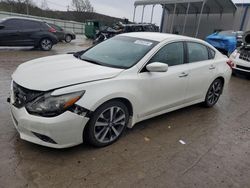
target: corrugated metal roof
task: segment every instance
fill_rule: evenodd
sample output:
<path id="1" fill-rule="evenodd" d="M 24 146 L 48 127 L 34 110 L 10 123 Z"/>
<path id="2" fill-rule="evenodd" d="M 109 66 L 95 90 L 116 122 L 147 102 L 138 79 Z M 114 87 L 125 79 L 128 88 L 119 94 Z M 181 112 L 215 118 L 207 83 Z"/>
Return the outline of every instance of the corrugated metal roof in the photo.
<path id="1" fill-rule="evenodd" d="M 159 4 L 165 6 L 165 8 L 170 12 L 168 13 L 173 13 L 175 5 L 176 4 L 177 4 L 176 13 L 179 14 L 185 14 L 186 12 L 187 7 L 188 3 L 190 3 L 190 7 L 189 14 L 195 14 L 200 13 L 202 5 L 204 0 L 136 0 L 134 4 L 135 6 L 148 5 L 152 5 Z M 203 12 L 203 14 L 214 13 L 234 13 L 237 9 L 234 3 L 230 0 L 206 0 L 205 6 Z"/>

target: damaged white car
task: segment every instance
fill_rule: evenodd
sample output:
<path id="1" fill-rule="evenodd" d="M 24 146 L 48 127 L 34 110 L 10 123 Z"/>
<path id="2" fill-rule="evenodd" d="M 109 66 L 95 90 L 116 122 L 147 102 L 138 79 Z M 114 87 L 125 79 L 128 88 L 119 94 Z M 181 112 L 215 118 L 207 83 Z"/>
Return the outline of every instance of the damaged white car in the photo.
<path id="1" fill-rule="evenodd" d="M 202 40 L 181 36 L 156 33 L 131 33 L 119 35 L 87 50 L 73 54 L 59 55 L 32 60 L 19 66 L 12 76 L 11 95 L 9 99 L 11 110 L 11 114 L 14 124 L 22 139 L 45 146 L 56 148 L 63 148 L 81 144 L 84 140 L 93 145 L 99 147 L 106 146 L 118 140 L 126 127 L 132 127 L 138 122 L 175 110 L 198 103 L 203 103 L 206 107 L 211 107 L 216 104 L 231 76 L 231 62 L 213 47 Z"/>
<path id="2" fill-rule="evenodd" d="M 250 77 L 250 31 L 248 32 L 246 32 L 243 36 L 243 42 L 242 46 L 237 49 L 231 54 L 230 58 L 232 61 L 234 65 L 233 68 L 233 73 L 236 74 L 241 74 L 247 76 L 249 79 Z"/>

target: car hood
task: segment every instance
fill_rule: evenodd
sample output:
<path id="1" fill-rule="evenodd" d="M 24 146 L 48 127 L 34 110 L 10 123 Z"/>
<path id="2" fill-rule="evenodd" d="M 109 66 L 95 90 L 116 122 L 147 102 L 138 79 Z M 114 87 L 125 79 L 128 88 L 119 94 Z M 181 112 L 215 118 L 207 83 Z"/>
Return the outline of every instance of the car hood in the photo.
<path id="1" fill-rule="evenodd" d="M 100 80 L 112 78 L 116 76 L 123 71 L 122 69 L 112 68 L 98 65 L 84 61 L 78 59 L 71 54 L 67 54 L 65 55 L 58 55 L 41 58 L 37 59 L 21 64 L 13 74 L 12 79 L 18 84 L 28 89 L 42 91 L 46 91 L 62 87 L 83 83 Z"/>

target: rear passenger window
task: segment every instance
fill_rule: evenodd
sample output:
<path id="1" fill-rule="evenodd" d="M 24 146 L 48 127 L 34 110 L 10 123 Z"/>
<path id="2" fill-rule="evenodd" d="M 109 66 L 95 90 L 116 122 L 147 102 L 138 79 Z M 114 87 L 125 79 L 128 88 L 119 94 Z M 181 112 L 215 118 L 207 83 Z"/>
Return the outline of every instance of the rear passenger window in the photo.
<path id="1" fill-rule="evenodd" d="M 35 21 L 23 20 L 22 21 L 22 29 L 33 29 L 40 28 L 40 23 Z"/>
<path id="2" fill-rule="evenodd" d="M 215 51 L 212 49 L 208 47 L 209 55 L 209 59 L 214 59 L 215 57 Z"/>
<path id="3" fill-rule="evenodd" d="M 192 42 L 188 42 L 187 44 L 188 48 L 188 52 L 189 62 L 190 63 L 196 62 L 203 61 L 210 59 L 209 56 L 209 55 L 207 47 L 201 44 Z"/>
<path id="4" fill-rule="evenodd" d="M 184 47 L 182 42 L 174 42 L 176 43 L 172 43 L 165 46 L 158 51 L 155 56 L 151 59 L 149 63 L 158 62 L 165 63 L 169 65 L 167 66 L 172 66 L 177 65 L 184 64 Z"/>

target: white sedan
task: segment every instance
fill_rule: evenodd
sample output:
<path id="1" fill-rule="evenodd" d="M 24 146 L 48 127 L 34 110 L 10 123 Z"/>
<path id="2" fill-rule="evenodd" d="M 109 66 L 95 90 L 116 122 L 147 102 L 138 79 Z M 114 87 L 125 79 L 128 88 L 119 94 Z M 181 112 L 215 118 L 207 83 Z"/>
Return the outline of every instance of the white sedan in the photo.
<path id="1" fill-rule="evenodd" d="M 201 40 L 182 36 L 156 33 L 131 33 L 119 35 L 87 50 L 73 54 L 59 55 L 32 60 L 19 66 L 12 76 L 11 96 L 9 100 L 11 108 L 11 114 L 14 124 L 22 139 L 45 146 L 56 148 L 64 148 L 80 144 L 84 141 L 98 147 L 106 146 L 118 140 L 126 127 L 131 128 L 138 122 L 175 110 L 198 103 L 203 103 L 206 107 L 211 107 L 216 104 L 224 88 L 228 83 L 232 73 L 230 61 L 213 47 L 207 43 Z"/>

